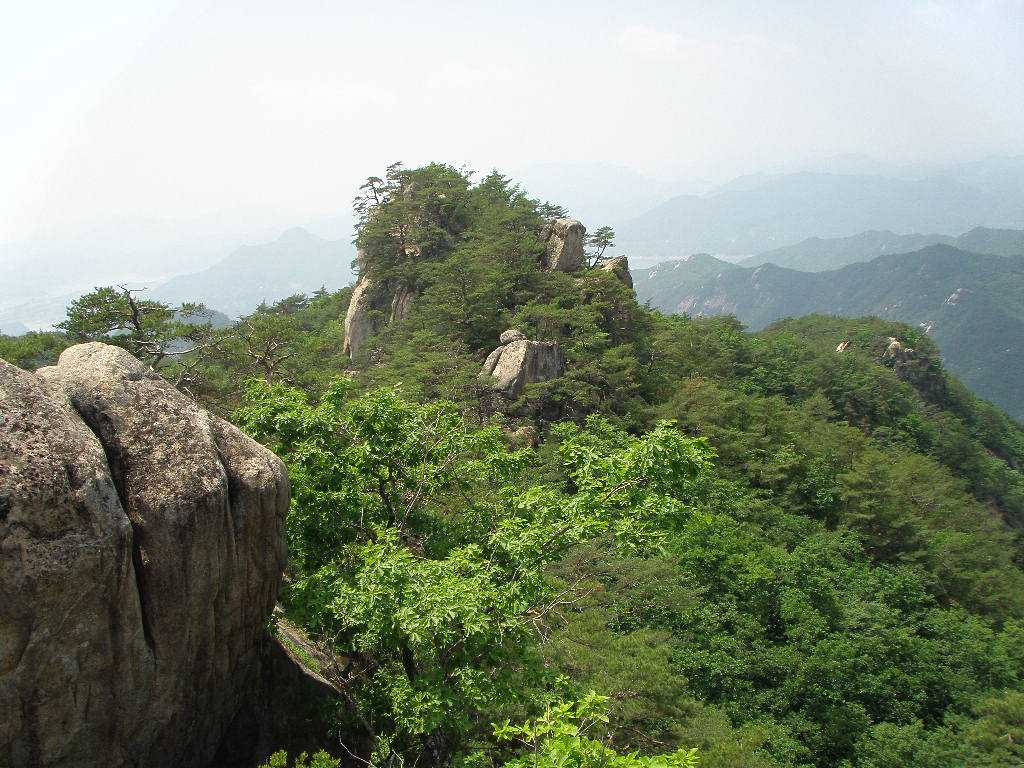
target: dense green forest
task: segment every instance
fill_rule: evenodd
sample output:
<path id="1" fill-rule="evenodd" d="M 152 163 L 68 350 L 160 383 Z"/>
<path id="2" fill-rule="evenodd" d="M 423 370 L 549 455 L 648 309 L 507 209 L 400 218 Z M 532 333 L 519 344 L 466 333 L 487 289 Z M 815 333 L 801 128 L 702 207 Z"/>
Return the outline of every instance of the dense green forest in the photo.
<path id="1" fill-rule="evenodd" d="M 61 332 L 0 339 L 0 357 L 27 368 L 49 364 L 68 343 L 100 339 L 128 347 L 212 410 L 233 420 L 284 458 L 294 485 L 283 618 L 308 634 L 345 696 L 322 720 L 325 746 L 340 760 L 391 766 L 672 766 L 794 768 L 933 768 L 1019 766 L 1024 760 L 1024 475 L 1024 428 L 949 376 L 930 337 L 897 322 L 812 315 L 749 333 L 732 317 L 665 316 L 638 303 L 631 289 L 610 270 L 544 271 L 542 227 L 563 210 L 531 199 L 495 172 L 474 183 L 466 172 L 438 164 L 412 170 L 396 165 L 364 186 L 357 199 L 360 275 L 415 295 L 409 315 L 383 326 L 350 360 L 343 352 L 350 289 L 290 297 L 218 332 L 128 290 L 101 288 L 74 303 Z M 567 362 L 564 376 L 528 386 L 518 401 L 496 410 L 480 366 L 507 328 L 560 346 Z"/>

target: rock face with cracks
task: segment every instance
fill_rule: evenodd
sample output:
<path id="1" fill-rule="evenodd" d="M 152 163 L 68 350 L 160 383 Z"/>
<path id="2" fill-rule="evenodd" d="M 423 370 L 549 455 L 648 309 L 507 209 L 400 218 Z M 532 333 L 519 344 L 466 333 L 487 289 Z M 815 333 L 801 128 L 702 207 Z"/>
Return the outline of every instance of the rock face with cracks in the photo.
<path id="1" fill-rule="evenodd" d="M 67 349 L 56 366 L 31 374 L 0 361 L 0 621 L 0 766 L 205 766 L 232 762 L 223 745 L 238 742 L 240 722 L 251 726 L 259 716 L 250 712 L 267 681 L 264 663 L 270 642 L 264 625 L 272 610 L 286 556 L 284 526 L 291 488 L 281 460 L 229 424 L 209 414 L 122 349 L 93 342 Z"/>
<path id="2" fill-rule="evenodd" d="M 565 371 L 565 358 L 557 342 L 530 341 L 519 330 L 508 330 L 500 335 L 501 345 L 489 354 L 479 374 L 479 378 L 494 377 L 496 380 L 491 389 L 502 400 L 510 402 L 519 398 L 528 384 L 547 381 L 562 376 Z"/>
<path id="3" fill-rule="evenodd" d="M 355 357 L 363 343 L 372 335 L 388 325 L 408 317 L 411 312 L 416 293 L 407 287 L 390 283 L 378 283 L 364 274 L 357 282 L 353 290 L 345 320 L 345 336 L 343 352 L 351 358 Z"/>
<path id="4" fill-rule="evenodd" d="M 571 218 L 558 218 L 550 221 L 541 229 L 540 238 L 547 244 L 543 262 L 544 271 L 576 271 L 586 264 L 586 256 L 583 248 L 587 230 L 579 220 Z"/>

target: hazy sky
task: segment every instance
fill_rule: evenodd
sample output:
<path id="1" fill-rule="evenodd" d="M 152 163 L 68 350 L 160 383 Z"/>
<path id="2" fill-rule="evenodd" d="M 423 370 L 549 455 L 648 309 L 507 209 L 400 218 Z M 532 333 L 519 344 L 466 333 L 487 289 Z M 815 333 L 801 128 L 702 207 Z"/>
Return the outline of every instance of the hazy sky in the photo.
<path id="1" fill-rule="evenodd" d="M 859 151 L 894 162 L 967 160 L 990 154 L 1024 154 L 1024 3 L 1019 0 L 879 0 L 587 2 L 384 2 L 97 0 L 12 2 L 6 2 L 0 32 L 0 96 L 3 106 L 0 151 L 0 241 L 68 234 L 139 218 L 234 220 L 241 226 L 346 213 L 359 182 L 398 158 L 412 165 L 432 160 L 505 171 L 543 163 L 608 162 L 660 177 L 716 179 L 820 156 Z"/>

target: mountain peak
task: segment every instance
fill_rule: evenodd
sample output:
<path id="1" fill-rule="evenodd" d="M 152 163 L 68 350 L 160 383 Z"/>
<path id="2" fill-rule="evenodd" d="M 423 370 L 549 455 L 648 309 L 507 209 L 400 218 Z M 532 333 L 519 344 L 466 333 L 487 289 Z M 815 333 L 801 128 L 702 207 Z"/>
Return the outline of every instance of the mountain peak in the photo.
<path id="1" fill-rule="evenodd" d="M 312 241 L 323 240 L 306 229 L 297 226 L 285 230 L 278 238 L 276 242 L 281 243 L 307 242 Z"/>

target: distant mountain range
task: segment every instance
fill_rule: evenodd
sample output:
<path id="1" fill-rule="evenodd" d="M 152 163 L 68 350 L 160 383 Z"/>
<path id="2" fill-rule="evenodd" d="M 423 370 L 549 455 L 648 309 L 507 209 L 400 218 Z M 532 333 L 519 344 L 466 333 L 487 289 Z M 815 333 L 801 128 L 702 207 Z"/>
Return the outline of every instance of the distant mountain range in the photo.
<path id="1" fill-rule="evenodd" d="M 918 234 L 898 235 L 890 231 L 869 231 L 845 238 L 809 238 L 797 244 L 768 251 L 738 262 L 743 266 L 756 266 L 767 263 L 803 271 L 823 271 L 837 269 L 852 263 L 869 261 L 881 255 L 904 253 L 937 244 L 946 244 L 970 252 L 1004 256 L 1024 255 L 1024 230 L 977 227 L 958 237 L 935 234 L 922 235 Z"/>
<path id="2" fill-rule="evenodd" d="M 903 177 L 812 172 L 743 176 L 705 195 L 680 195 L 617 227 L 617 245 L 636 263 L 656 258 L 679 257 L 698 252 L 721 254 L 753 254 L 796 243 L 810 237 L 845 238 L 866 230 L 889 230 L 893 232 L 932 232 L 950 237 L 976 226 L 1008 228 L 1024 228 L 1024 158 L 995 158 L 954 166 L 912 167 L 898 170 Z M 931 170 L 937 174 L 918 179 L 917 175 Z"/>
<path id="3" fill-rule="evenodd" d="M 267 244 L 240 247 L 208 269 L 174 278 L 150 291 L 148 297 L 176 304 L 187 301 L 198 301 L 232 318 L 251 313 L 261 302 L 271 303 L 297 293 L 310 293 L 322 287 L 335 291 L 353 280 L 351 262 L 355 256 L 354 247 L 346 240 L 325 240 L 301 228 L 286 230 L 277 240 Z"/>
<path id="4" fill-rule="evenodd" d="M 45 328 L 63 319 L 67 304 L 96 286 L 126 284 L 137 287 L 161 285 L 178 275 L 191 275 L 205 270 L 243 243 L 268 243 L 278 237 L 285 228 L 246 219 L 250 227 L 244 229 L 230 217 L 216 216 L 212 221 L 172 220 L 130 221 L 76 236 L 42 237 L 0 245 L 0 330 L 10 333 Z M 310 220 L 303 225 L 305 229 L 326 240 L 336 240 L 340 259 L 328 261 L 329 266 L 323 277 L 307 280 L 309 271 L 300 264 L 296 265 L 303 284 L 318 287 L 325 281 L 338 278 L 335 262 L 346 268 L 355 254 L 350 244 L 353 222 L 351 216 L 335 216 Z"/>
<path id="5" fill-rule="evenodd" d="M 291 228 L 271 243 L 239 247 L 207 269 L 175 277 L 165 282 L 149 281 L 126 276 L 121 282 L 132 287 L 147 288 L 144 297 L 174 304 L 185 302 L 202 302 L 213 310 L 233 318 L 251 313 L 263 302 L 271 303 L 296 293 L 311 293 L 322 286 L 333 291 L 353 281 L 351 262 L 355 256 L 354 246 L 347 240 L 325 240 L 301 228 Z M 59 295 L 41 297 L 0 310 L 0 331 L 17 336 L 29 329 L 46 328 L 63 319 L 67 305 L 87 291 L 79 290 Z"/>
<path id="6" fill-rule="evenodd" d="M 752 329 L 760 329 L 777 319 L 819 313 L 853 317 L 872 315 L 909 323 L 931 334 L 943 351 L 948 367 L 978 395 L 993 401 L 1017 419 L 1024 419 L 1024 256 L 1000 256 L 972 253 L 947 245 L 932 245 L 915 252 L 885 256 L 826 272 L 801 272 L 769 263 L 756 267 L 735 266 L 704 254 L 632 272 L 638 297 L 663 311 L 701 315 L 732 314 Z"/>

